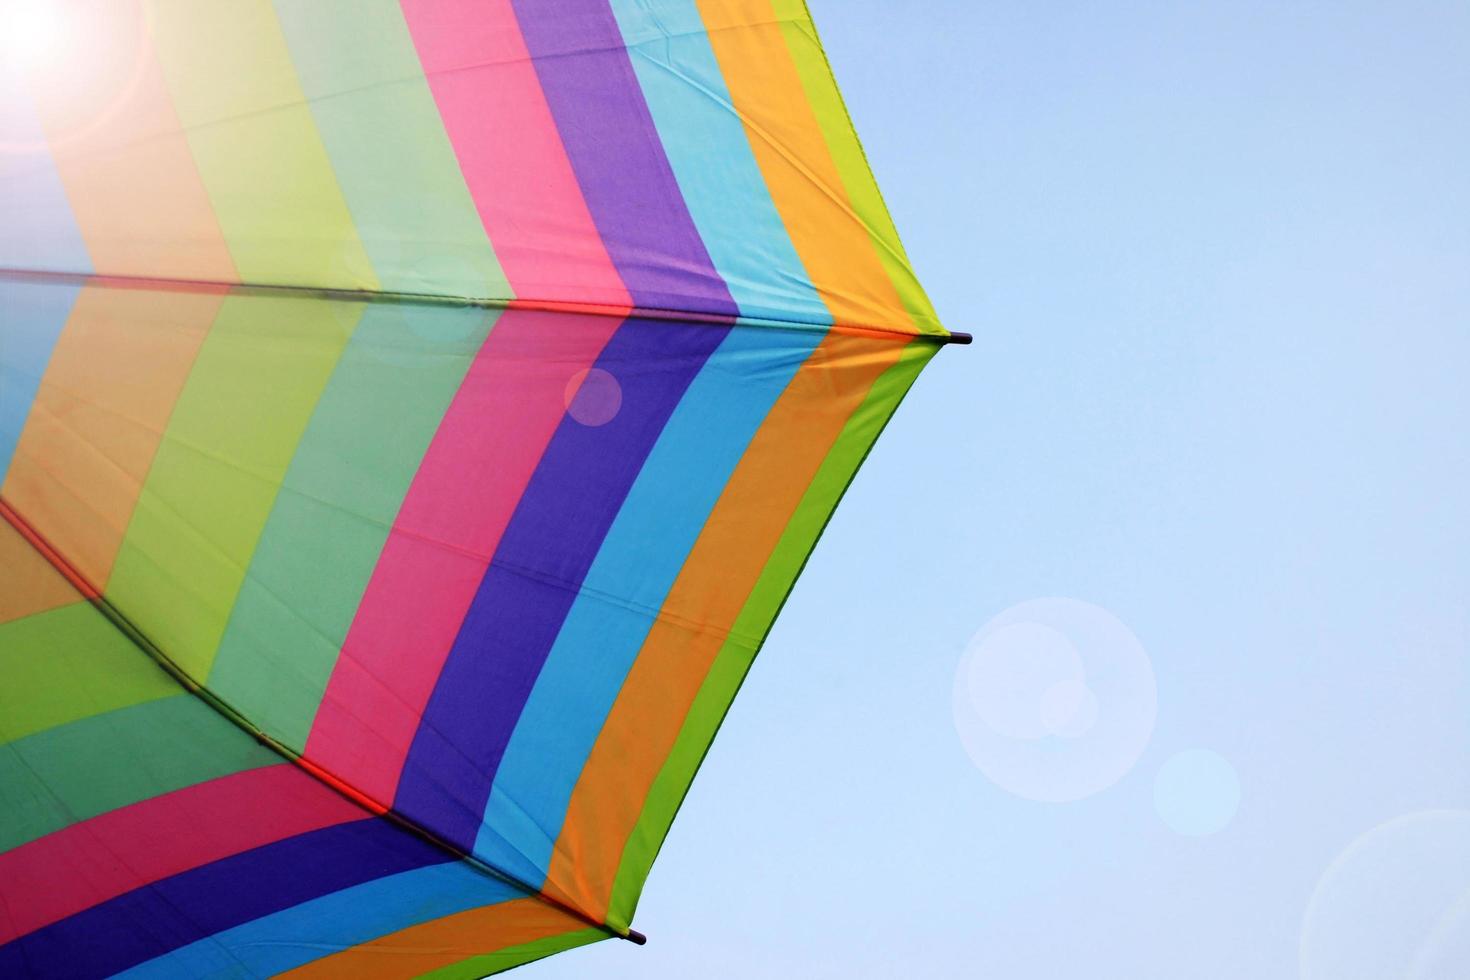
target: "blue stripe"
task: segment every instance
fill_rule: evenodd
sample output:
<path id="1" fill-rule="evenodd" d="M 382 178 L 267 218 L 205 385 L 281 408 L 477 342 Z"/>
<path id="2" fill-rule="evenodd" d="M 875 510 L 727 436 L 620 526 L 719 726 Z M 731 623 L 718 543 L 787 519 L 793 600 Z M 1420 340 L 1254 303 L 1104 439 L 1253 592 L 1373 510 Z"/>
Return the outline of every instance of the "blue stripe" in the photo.
<path id="1" fill-rule="evenodd" d="M 621 276 L 636 306 L 734 316 L 738 309 L 706 250 L 676 179 L 607 0 L 511 0 L 547 104 L 607 254 Z"/>
<path id="2" fill-rule="evenodd" d="M 80 288 L 73 285 L 0 281 L 0 485 L 4 481 L 56 343 L 69 317 Z"/>
<path id="3" fill-rule="evenodd" d="M 0 60 L 0 216 L 0 267 L 30 271 L 93 272 L 93 268 L 48 148 L 25 81 L 11 67 Z M 7 331 L 10 317 L 0 304 L 0 323 Z"/>
<path id="4" fill-rule="evenodd" d="M 523 892 L 476 871 L 460 861 L 419 868 L 358 885 L 246 923 L 148 961 L 120 975 L 134 980 L 227 975 L 242 970 L 251 976 L 271 976 L 421 923 L 524 896 Z"/>
<path id="5" fill-rule="evenodd" d="M 610 0 L 631 60 L 679 187 L 710 256 L 743 315 L 831 323 L 831 315 L 815 289 L 790 240 L 753 153 L 744 125 L 735 108 L 693 0 Z"/>
<path id="6" fill-rule="evenodd" d="M 9 67 L 0 63 L 0 144 L 0 169 L 0 268 L 34 271 L 92 272 L 92 267 L 24 83 Z M 79 288 L 70 285 L 0 281 L 0 484 L 4 479 L 53 349 L 74 304 Z"/>
<path id="7" fill-rule="evenodd" d="M 597 360 L 596 368 L 615 379 L 621 391 L 621 407 L 605 424 L 585 425 L 568 413 L 555 432 L 510 521 L 450 651 L 413 741 L 395 800 L 395 809 L 458 847 L 470 850 L 476 840 L 496 769 L 526 699 L 599 548 L 652 447 L 689 386 L 729 328 L 631 318 L 620 327 Z"/>
<path id="8" fill-rule="evenodd" d="M 823 335 L 808 332 L 736 327 L 700 373 L 661 436 L 609 532 L 541 672 L 501 762 L 476 844 L 476 854 L 527 881 L 541 883 L 575 783 L 624 679 L 672 585 L 740 459 L 770 409 Z"/>
<path id="9" fill-rule="evenodd" d="M 0 976 L 65 977 L 106 977 L 239 925 L 343 889 L 408 870 L 455 860 L 453 856 L 381 818 L 369 818 L 300 835 L 211 863 L 137 889 L 0 946 Z"/>

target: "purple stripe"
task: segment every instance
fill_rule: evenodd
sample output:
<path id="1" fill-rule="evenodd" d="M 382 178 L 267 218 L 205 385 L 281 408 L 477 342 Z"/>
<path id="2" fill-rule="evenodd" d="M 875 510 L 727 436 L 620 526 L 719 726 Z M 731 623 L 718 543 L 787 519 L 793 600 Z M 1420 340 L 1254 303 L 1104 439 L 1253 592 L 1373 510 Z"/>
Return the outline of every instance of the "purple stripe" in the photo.
<path id="1" fill-rule="evenodd" d="M 615 415 L 602 425 L 585 425 L 570 414 L 560 424 L 517 506 L 441 672 L 412 745 L 395 798 L 395 809 L 460 848 L 472 850 L 494 778 L 508 741 L 538 675 L 599 548 L 652 447 L 695 376 L 729 332 L 726 327 L 629 318 L 609 342 L 595 366 L 617 380 L 622 402 Z"/>
<path id="2" fill-rule="evenodd" d="M 413 869 L 454 860 L 454 856 L 381 818 L 368 818 L 295 836 L 183 872 L 117 897 L 0 946 L 0 977 L 106 977 L 232 927 L 356 885 Z"/>
<path id="3" fill-rule="evenodd" d="M 513 0 L 517 18 L 560 135 L 604 245 L 637 306 L 736 315 L 738 309 L 702 242 L 665 154 L 608 0 Z"/>

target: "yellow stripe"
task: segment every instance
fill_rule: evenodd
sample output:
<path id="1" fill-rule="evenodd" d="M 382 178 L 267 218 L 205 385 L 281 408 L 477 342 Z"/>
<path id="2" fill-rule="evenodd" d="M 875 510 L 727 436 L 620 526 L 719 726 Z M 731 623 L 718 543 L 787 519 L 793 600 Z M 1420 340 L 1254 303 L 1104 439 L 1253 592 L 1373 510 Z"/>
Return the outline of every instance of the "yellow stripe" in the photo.
<path id="1" fill-rule="evenodd" d="M 243 282 L 376 290 L 380 286 L 362 246 L 294 70 L 280 25 L 268 0 L 232 0 L 228 3 L 201 3 L 196 0 L 154 0 L 151 24 L 164 77 Z"/>
<path id="2" fill-rule="evenodd" d="M 867 224 L 854 208 L 812 106 L 797 95 L 803 92 L 802 80 L 770 0 L 700 0 L 699 8 L 736 109 L 744 122 L 752 148 L 777 208 L 810 277 L 836 322 L 913 333 L 918 332 L 875 249 Z"/>
<path id="3" fill-rule="evenodd" d="M 81 289 L 38 389 L 0 494 L 58 549 L 82 577 L 98 589 L 104 589 L 168 421 L 200 347 L 225 297 L 217 292 L 131 289 L 89 285 Z"/>
<path id="4" fill-rule="evenodd" d="M 853 207 L 867 230 L 881 260 L 903 303 L 922 332 L 943 335 L 949 333 L 939 323 L 938 318 L 909 261 L 851 121 L 804 0 L 773 0 L 773 6 L 782 22 L 782 30 L 801 78 L 807 99 L 812 106 Z"/>

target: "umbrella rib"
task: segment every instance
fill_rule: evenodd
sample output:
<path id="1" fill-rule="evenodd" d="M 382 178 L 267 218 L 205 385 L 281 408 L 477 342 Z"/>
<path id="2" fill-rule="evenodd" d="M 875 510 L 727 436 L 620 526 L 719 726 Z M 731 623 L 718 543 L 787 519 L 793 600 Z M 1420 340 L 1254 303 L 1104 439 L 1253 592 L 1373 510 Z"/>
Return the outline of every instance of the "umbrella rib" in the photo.
<path id="1" fill-rule="evenodd" d="M 359 790 L 258 728 L 249 719 L 217 694 L 192 678 L 93 585 L 60 551 L 8 502 L 0 495 L 0 519 L 4 520 L 126 638 L 180 685 L 261 744 L 363 810 L 388 821 L 462 861 L 479 872 L 507 884 L 540 901 L 617 938 L 643 945 L 647 937 L 630 927 L 625 933 L 569 904 L 548 895 L 523 880 L 455 846 L 389 807 L 384 807 Z"/>
<path id="2" fill-rule="evenodd" d="M 142 289 L 228 292 L 239 295 L 280 296 L 304 296 L 346 302 L 380 303 L 494 309 L 513 309 L 627 318 L 631 317 L 725 326 L 737 325 L 808 332 L 834 333 L 941 344 L 968 345 L 973 341 L 969 333 L 950 331 L 943 334 L 906 332 L 883 326 L 841 322 L 833 323 L 763 316 L 741 316 L 658 307 L 606 304 L 530 298 L 467 297 L 444 294 L 198 279 L 85 273 L 0 267 L 0 281 Z"/>

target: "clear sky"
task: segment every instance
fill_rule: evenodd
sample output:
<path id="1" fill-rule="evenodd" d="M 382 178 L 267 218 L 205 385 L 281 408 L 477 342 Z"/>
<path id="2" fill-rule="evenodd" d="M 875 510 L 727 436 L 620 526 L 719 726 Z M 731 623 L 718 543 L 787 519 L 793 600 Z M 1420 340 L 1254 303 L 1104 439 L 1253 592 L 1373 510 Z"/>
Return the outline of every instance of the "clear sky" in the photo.
<path id="1" fill-rule="evenodd" d="M 525 969 L 544 978 L 956 977 L 999 978 L 1463 978 L 1470 975 L 1470 4 L 1382 0 L 1077 3 L 983 0 L 811 0 L 829 55 L 911 257 L 946 323 L 977 342 L 941 353 L 903 407 L 837 513 L 714 746 L 649 881 L 635 922 L 650 944 L 602 943 Z"/>

